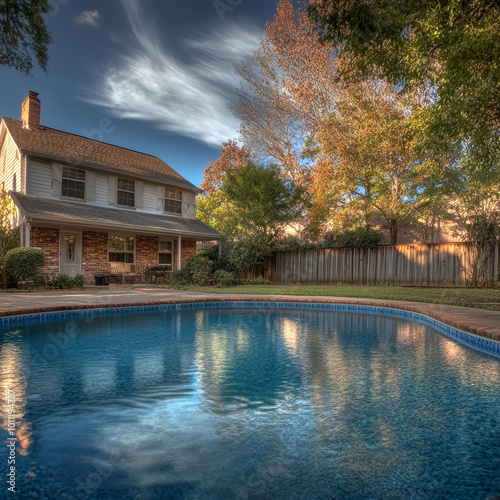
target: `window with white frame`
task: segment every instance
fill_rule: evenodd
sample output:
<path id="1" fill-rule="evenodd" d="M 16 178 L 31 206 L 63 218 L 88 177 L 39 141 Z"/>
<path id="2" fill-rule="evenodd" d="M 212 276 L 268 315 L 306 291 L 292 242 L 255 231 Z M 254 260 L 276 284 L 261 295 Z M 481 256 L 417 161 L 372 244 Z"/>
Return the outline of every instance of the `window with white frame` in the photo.
<path id="1" fill-rule="evenodd" d="M 135 181 L 119 178 L 118 177 L 117 186 L 117 205 L 128 207 L 135 207 Z"/>
<path id="2" fill-rule="evenodd" d="M 172 188 L 167 187 L 165 190 L 165 198 L 164 211 L 169 213 L 180 214 L 182 213 L 182 191 Z"/>
<path id="3" fill-rule="evenodd" d="M 109 262 L 134 263 L 135 239 L 133 236 L 127 236 L 109 235 L 108 244 L 109 258 Z"/>
<path id="4" fill-rule="evenodd" d="M 62 174 L 61 195 L 64 197 L 74 198 L 83 200 L 85 197 L 85 171 L 79 169 L 68 167 L 62 167 Z"/>
<path id="5" fill-rule="evenodd" d="M 164 266 L 170 269 L 172 268 L 173 252 L 173 241 L 159 240 L 159 265 Z"/>

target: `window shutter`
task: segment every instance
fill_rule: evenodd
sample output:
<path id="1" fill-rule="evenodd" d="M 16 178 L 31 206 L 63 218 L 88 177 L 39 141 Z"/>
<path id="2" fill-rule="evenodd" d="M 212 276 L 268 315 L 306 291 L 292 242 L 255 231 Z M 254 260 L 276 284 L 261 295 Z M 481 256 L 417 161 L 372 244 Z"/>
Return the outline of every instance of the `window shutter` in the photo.
<path id="1" fill-rule="evenodd" d="M 95 172 L 86 171 L 85 190 L 85 196 L 87 201 L 95 201 L 96 199 L 96 176 Z"/>
<path id="2" fill-rule="evenodd" d="M 116 205 L 117 203 L 117 177 L 112 176 L 108 176 L 108 203 L 111 205 Z"/>
<path id="3" fill-rule="evenodd" d="M 182 214 L 184 215 L 188 213 L 189 207 L 189 197 L 188 197 L 186 192 L 182 191 Z"/>
<path id="4" fill-rule="evenodd" d="M 196 217 L 196 198 L 194 193 L 185 193 L 187 200 L 187 209 L 186 214 L 190 217 Z"/>
<path id="5" fill-rule="evenodd" d="M 62 165 L 53 163 L 52 166 L 52 185 L 51 192 L 52 196 L 60 197 L 61 195 L 62 172 Z"/>
<path id="6" fill-rule="evenodd" d="M 158 210 L 162 212 L 164 211 L 164 206 L 165 192 L 165 188 L 161 186 L 158 186 Z"/>
<path id="7" fill-rule="evenodd" d="M 144 189 L 143 188 L 144 184 L 140 181 L 136 181 L 135 184 L 135 208 L 140 209 L 144 208 L 143 207 L 143 193 Z"/>

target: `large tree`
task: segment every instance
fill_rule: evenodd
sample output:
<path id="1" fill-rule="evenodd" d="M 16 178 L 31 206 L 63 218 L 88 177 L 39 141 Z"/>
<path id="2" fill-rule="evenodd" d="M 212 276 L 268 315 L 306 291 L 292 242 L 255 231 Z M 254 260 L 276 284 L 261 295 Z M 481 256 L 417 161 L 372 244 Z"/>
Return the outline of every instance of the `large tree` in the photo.
<path id="1" fill-rule="evenodd" d="M 51 42 L 51 37 L 47 30 L 46 23 L 46 17 L 50 10 L 48 0 L 0 0 L 0 65 L 15 69 L 28 75 L 33 69 L 33 56 L 42 70 L 47 71 L 48 51 L 48 46 Z"/>
<path id="2" fill-rule="evenodd" d="M 203 172 L 204 179 L 200 187 L 209 194 L 221 186 L 225 175 L 230 172 L 243 168 L 250 162 L 255 160 L 254 156 L 248 148 L 244 146 L 239 146 L 237 142 L 233 140 L 229 140 L 221 144 L 220 155 L 214 162 L 210 162 L 205 168 Z"/>
<path id="3" fill-rule="evenodd" d="M 331 217 L 339 225 L 345 225 L 347 218 L 351 227 L 361 225 L 368 229 L 373 225 L 381 222 L 389 229 L 391 244 L 397 244 L 399 225 L 416 220 L 420 211 L 430 203 L 425 193 L 429 178 L 427 166 L 420 161 L 408 136 L 408 123 L 409 111 L 402 97 L 391 84 L 383 80 L 373 80 L 347 88 L 343 99 L 339 100 L 335 110 L 319 124 L 317 132 L 317 145 L 313 150 L 320 155 L 312 186 L 316 194 L 314 203 L 320 207 L 314 211 L 316 218 Z"/>
<path id="4" fill-rule="evenodd" d="M 382 76 L 405 90 L 419 90 L 422 105 L 413 107 L 421 151 L 429 155 L 440 152 L 457 153 L 465 147 L 470 151 L 481 152 L 481 161 L 491 156 L 499 139 L 500 115 L 500 2 L 492 0 L 350 0 L 346 1 L 326 0 L 310 0 L 310 14 L 317 24 L 323 41 L 342 44 L 342 76 L 356 80 L 365 79 L 371 76 Z"/>
<path id="5" fill-rule="evenodd" d="M 240 235 L 251 236 L 264 241 L 269 244 L 275 242 L 280 235 L 285 225 L 289 223 L 300 214 L 301 206 L 301 194 L 291 181 L 283 180 L 276 169 L 253 165 L 249 163 L 246 167 L 240 170 L 227 174 L 222 185 L 221 190 L 227 198 L 232 202 L 233 208 L 232 216 L 240 230 Z"/>
<path id="6" fill-rule="evenodd" d="M 295 183 L 307 188 L 314 201 L 309 211 L 310 231 L 315 236 L 342 219 L 367 227 L 381 221 L 389 228 L 392 241 L 396 241 L 398 225 L 414 216 L 417 208 L 424 208 L 420 201 L 425 185 L 422 174 L 422 163 L 417 161 L 413 143 L 410 138 L 408 123 L 413 108 L 406 104 L 395 86 L 380 78 L 371 78 L 367 81 L 353 81 L 342 79 L 343 65 L 348 65 L 350 59 L 340 56 L 342 49 L 331 44 L 322 45 L 318 39 L 317 28 L 303 9 L 294 9 L 291 0 L 280 0 L 274 20 L 266 26 L 266 36 L 252 59 L 239 67 L 239 73 L 245 81 L 234 109 L 242 120 L 242 136 L 245 142 L 269 155 Z"/>
<path id="7" fill-rule="evenodd" d="M 302 157 L 303 149 L 319 118 L 334 109 L 339 87 L 333 80 L 336 70 L 335 49 L 319 44 L 314 25 L 305 11 L 301 9 L 295 10 L 290 0 L 281 0 L 278 4 L 276 17 L 266 26 L 266 35 L 252 58 L 237 66 L 237 73 L 243 78 L 243 84 L 238 90 L 238 98 L 233 107 L 235 114 L 242 120 L 241 135 L 245 144 L 255 151 L 269 158 L 281 168 L 283 175 L 304 186 L 309 182 L 311 165 Z"/>
<path id="8" fill-rule="evenodd" d="M 221 189 L 222 184 L 227 174 L 233 172 L 240 170 L 247 166 L 250 161 L 254 160 L 254 156 L 249 149 L 243 146 L 239 146 L 235 141 L 229 140 L 221 145 L 220 152 L 220 156 L 213 162 L 209 162 L 203 173 L 203 180 L 201 187 L 206 193 L 197 197 L 197 218 L 224 234 L 231 237 L 238 231 L 237 220 L 233 217 L 234 207 L 232 202 Z"/>

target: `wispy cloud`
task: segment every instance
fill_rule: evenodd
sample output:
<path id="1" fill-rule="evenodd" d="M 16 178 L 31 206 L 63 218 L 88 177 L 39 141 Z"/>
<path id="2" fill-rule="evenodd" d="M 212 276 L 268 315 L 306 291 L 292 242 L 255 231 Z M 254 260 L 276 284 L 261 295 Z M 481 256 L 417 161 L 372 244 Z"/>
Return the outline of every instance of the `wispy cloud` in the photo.
<path id="1" fill-rule="evenodd" d="M 75 18 L 77 23 L 80 24 L 86 24 L 96 28 L 99 27 L 100 16 L 99 11 L 95 10 L 93 11 L 85 11 L 83 12 Z"/>
<path id="2" fill-rule="evenodd" d="M 237 136 L 239 123 L 229 110 L 227 104 L 237 80 L 232 64 L 246 58 L 257 48 L 262 32 L 251 26 L 242 27 L 227 23 L 217 26 L 217 31 L 193 34 L 193 38 L 183 40 L 184 54 L 177 55 L 163 47 L 152 26 L 145 21 L 136 0 L 122 0 L 127 12 L 133 35 L 133 40 L 127 40 L 123 52 L 115 63 L 106 70 L 99 85 L 93 89 L 94 94 L 87 99 L 92 102 L 105 107 L 119 117 L 143 120 L 151 122 L 161 129 L 197 139 L 211 145 L 219 145 L 223 141 Z"/>

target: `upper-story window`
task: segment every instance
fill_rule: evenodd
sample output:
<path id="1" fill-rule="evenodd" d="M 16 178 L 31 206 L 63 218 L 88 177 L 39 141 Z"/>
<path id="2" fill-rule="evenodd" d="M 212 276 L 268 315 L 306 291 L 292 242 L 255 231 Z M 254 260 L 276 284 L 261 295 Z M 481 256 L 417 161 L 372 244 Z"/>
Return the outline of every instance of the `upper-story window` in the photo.
<path id="1" fill-rule="evenodd" d="M 62 167 L 62 177 L 61 194 L 63 197 L 67 197 L 81 199 L 85 199 L 85 171 L 74 168 L 68 167 Z"/>
<path id="2" fill-rule="evenodd" d="M 129 207 L 135 207 L 135 182 L 127 179 L 118 178 L 117 187 L 117 205 Z"/>
<path id="3" fill-rule="evenodd" d="M 177 214 L 182 214 L 182 191 L 172 188 L 165 188 L 165 203 L 164 208 L 165 212 Z"/>

